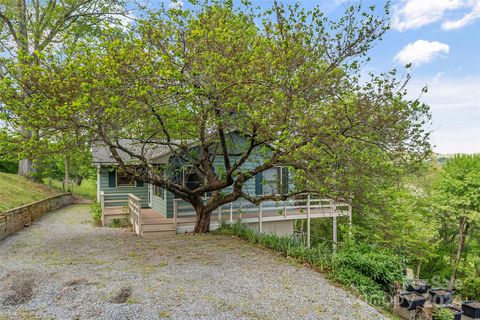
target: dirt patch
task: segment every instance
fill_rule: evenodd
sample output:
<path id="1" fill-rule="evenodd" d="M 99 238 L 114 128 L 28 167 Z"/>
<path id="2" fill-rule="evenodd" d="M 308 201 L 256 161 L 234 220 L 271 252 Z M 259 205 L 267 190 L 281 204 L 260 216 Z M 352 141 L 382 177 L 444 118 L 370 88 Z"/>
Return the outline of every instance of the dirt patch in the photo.
<path id="1" fill-rule="evenodd" d="M 30 301 L 33 297 L 33 292 L 35 281 L 31 278 L 24 279 L 16 279 L 12 284 L 9 289 L 10 289 L 11 293 L 7 295 L 3 302 L 4 305 L 17 305 L 25 303 Z"/>
<path id="2" fill-rule="evenodd" d="M 84 278 L 79 278 L 81 279 L 77 279 L 71 280 L 69 281 L 64 284 L 65 287 L 75 287 L 80 285 L 87 284 L 88 282 L 88 280 Z"/>
<path id="3" fill-rule="evenodd" d="M 126 303 L 130 297 L 132 293 L 132 291 L 131 287 L 122 287 L 120 291 L 114 296 L 109 300 L 109 302 L 119 304 Z"/>

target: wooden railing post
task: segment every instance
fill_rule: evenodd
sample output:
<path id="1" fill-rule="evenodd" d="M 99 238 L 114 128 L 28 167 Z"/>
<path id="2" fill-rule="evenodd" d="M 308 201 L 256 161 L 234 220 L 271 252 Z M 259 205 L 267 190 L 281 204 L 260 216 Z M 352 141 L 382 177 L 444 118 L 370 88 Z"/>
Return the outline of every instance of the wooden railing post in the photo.
<path id="1" fill-rule="evenodd" d="M 100 202 L 102 210 L 105 208 L 105 195 L 104 191 L 101 191 L 100 194 Z"/>
<path id="2" fill-rule="evenodd" d="M 287 216 L 287 200 L 285 200 L 284 203 L 284 218 L 288 217 Z"/>
<path id="3" fill-rule="evenodd" d="M 101 191 L 100 194 L 100 201 L 102 213 L 102 226 L 105 226 L 106 222 L 106 219 L 104 214 L 105 202 L 105 196 L 104 191 Z"/>
<path id="4" fill-rule="evenodd" d="M 142 221 L 141 207 L 141 203 L 139 199 L 137 197 L 136 202 L 136 204 L 138 212 L 138 219 L 139 231 L 139 235 L 141 235 L 143 230 Z"/>
<path id="5" fill-rule="evenodd" d="M 311 244 L 311 235 L 310 224 L 311 204 L 311 196 L 312 195 L 308 194 L 307 199 L 307 248 L 310 248 Z"/>
<path id="6" fill-rule="evenodd" d="M 233 224 L 233 202 L 231 202 L 230 205 L 230 224 Z"/>
<path id="7" fill-rule="evenodd" d="M 351 203 L 348 203 L 348 211 L 349 227 L 349 238 L 351 241 L 352 237 L 352 207 Z"/>
<path id="8" fill-rule="evenodd" d="M 219 225 L 222 220 L 222 207 L 221 205 L 218 209 L 218 213 L 216 214 L 218 214 L 217 221 L 218 219 L 218 223 Z"/>
<path id="9" fill-rule="evenodd" d="M 332 228 L 333 233 L 332 237 L 333 243 L 333 251 L 336 252 L 337 246 L 337 219 L 336 204 L 332 199 L 331 203 L 332 209 L 331 207 L 332 213 Z"/>
<path id="10" fill-rule="evenodd" d="M 262 207 L 262 203 L 260 203 L 259 214 L 259 231 L 261 234 L 263 230 L 262 221 L 263 216 Z"/>
<path id="11" fill-rule="evenodd" d="M 173 207 L 174 221 L 175 231 L 177 228 L 177 216 L 178 206 L 177 199 L 174 199 L 173 202 Z"/>

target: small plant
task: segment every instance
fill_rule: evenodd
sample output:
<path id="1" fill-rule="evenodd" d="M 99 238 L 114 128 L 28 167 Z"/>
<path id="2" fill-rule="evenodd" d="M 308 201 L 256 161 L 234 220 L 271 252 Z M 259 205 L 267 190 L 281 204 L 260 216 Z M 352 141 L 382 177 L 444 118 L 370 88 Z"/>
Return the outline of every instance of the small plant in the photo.
<path id="1" fill-rule="evenodd" d="M 451 320 L 453 317 L 452 312 L 446 308 L 444 307 L 439 307 L 435 309 L 432 314 L 434 320 Z"/>
<path id="2" fill-rule="evenodd" d="M 94 202 L 90 207 L 91 216 L 93 221 L 95 225 L 100 226 L 102 223 L 102 209 L 100 203 L 96 202 Z"/>
<path id="3" fill-rule="evenodd" d="M 115 228 L 119 228 L 122 227 L 122 223 L 121 223 L 120 219 L 113 219 L 111 226 L 111 227 Z"/>

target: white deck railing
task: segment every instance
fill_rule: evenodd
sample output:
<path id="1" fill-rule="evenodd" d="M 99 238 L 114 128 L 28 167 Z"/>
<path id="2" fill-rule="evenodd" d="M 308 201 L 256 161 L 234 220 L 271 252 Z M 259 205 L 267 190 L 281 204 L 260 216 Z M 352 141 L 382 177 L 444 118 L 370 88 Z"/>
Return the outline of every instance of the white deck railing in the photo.
<path id="1" fill-rule="evenodd" d="M 132 194 L 128 194 L 128 211 L 130 219 L 130 221 L 133 227 L 133 229 L 136 234 L 141 235 L 142 231 L 142 226 L 141 205 L 141 199 L 138 197 Z"/>
<path id="2" fill-rule="evenodd" d="M 256 206 L 249 202 L 241 198 L 237 201 L 222 206 L 216 209 L 217 221 L 227 221 L 231 223 L 240 220 L 241 222 L 248 223 L 258 222 L 261 230 L 263 222 L 302 219 L 345 216 L 350 216 L 351 212 L 351 205 L 345 201 L 336 201 L 329 199 L 314 197 L 310 195 L 304 195 L 303 197 L 280 202 L 266 202 Z M 174 199 L 173 208 L 173 218 L 176 225 L 180 219 L 195 216 L 195 209 L 188 203 L 181 199 Z M 208 197 L 203 200 L 208 200 Z"/>

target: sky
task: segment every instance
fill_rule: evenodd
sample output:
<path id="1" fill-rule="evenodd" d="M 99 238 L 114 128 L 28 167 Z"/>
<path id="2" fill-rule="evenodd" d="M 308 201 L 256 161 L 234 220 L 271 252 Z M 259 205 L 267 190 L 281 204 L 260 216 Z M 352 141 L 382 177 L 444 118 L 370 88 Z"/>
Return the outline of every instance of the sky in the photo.
<path id="1" fill-rule="evenodd" d="M 480 153 L 480 0 L 396 0 L 391 3 L 391 29 L 370 53 L 371 62 L 364 66 L 363 73 L 371 72 L 378 73 L 387 71 L 395 67 L 402 73 L 406 64 L 413 63 L 410 71 L 411 79 L 407 87 L 409 98 L 418 98 L 431 107 L 432 123 L 427 129 L 431 131 L 433 150 L 438 153 Z M 308 9 L 318 4 L 329 18 L 338 19 L 349 5 L 355 2 L 350 0 L 302 0 L 300 4 Z M 363 0 L 365 7 L 373 4 L 380 8 L 386 5 L 384 1 Z M 251 2 L 270 6 L 273 0 L 253 1 Z M 170 6 L 188 5 L 178 0 Z M 421 95 L 421 90 L 427 84 L 428 92 Z M 280 1 L 286 4 L 296 2 L 293 0 Z"/>

